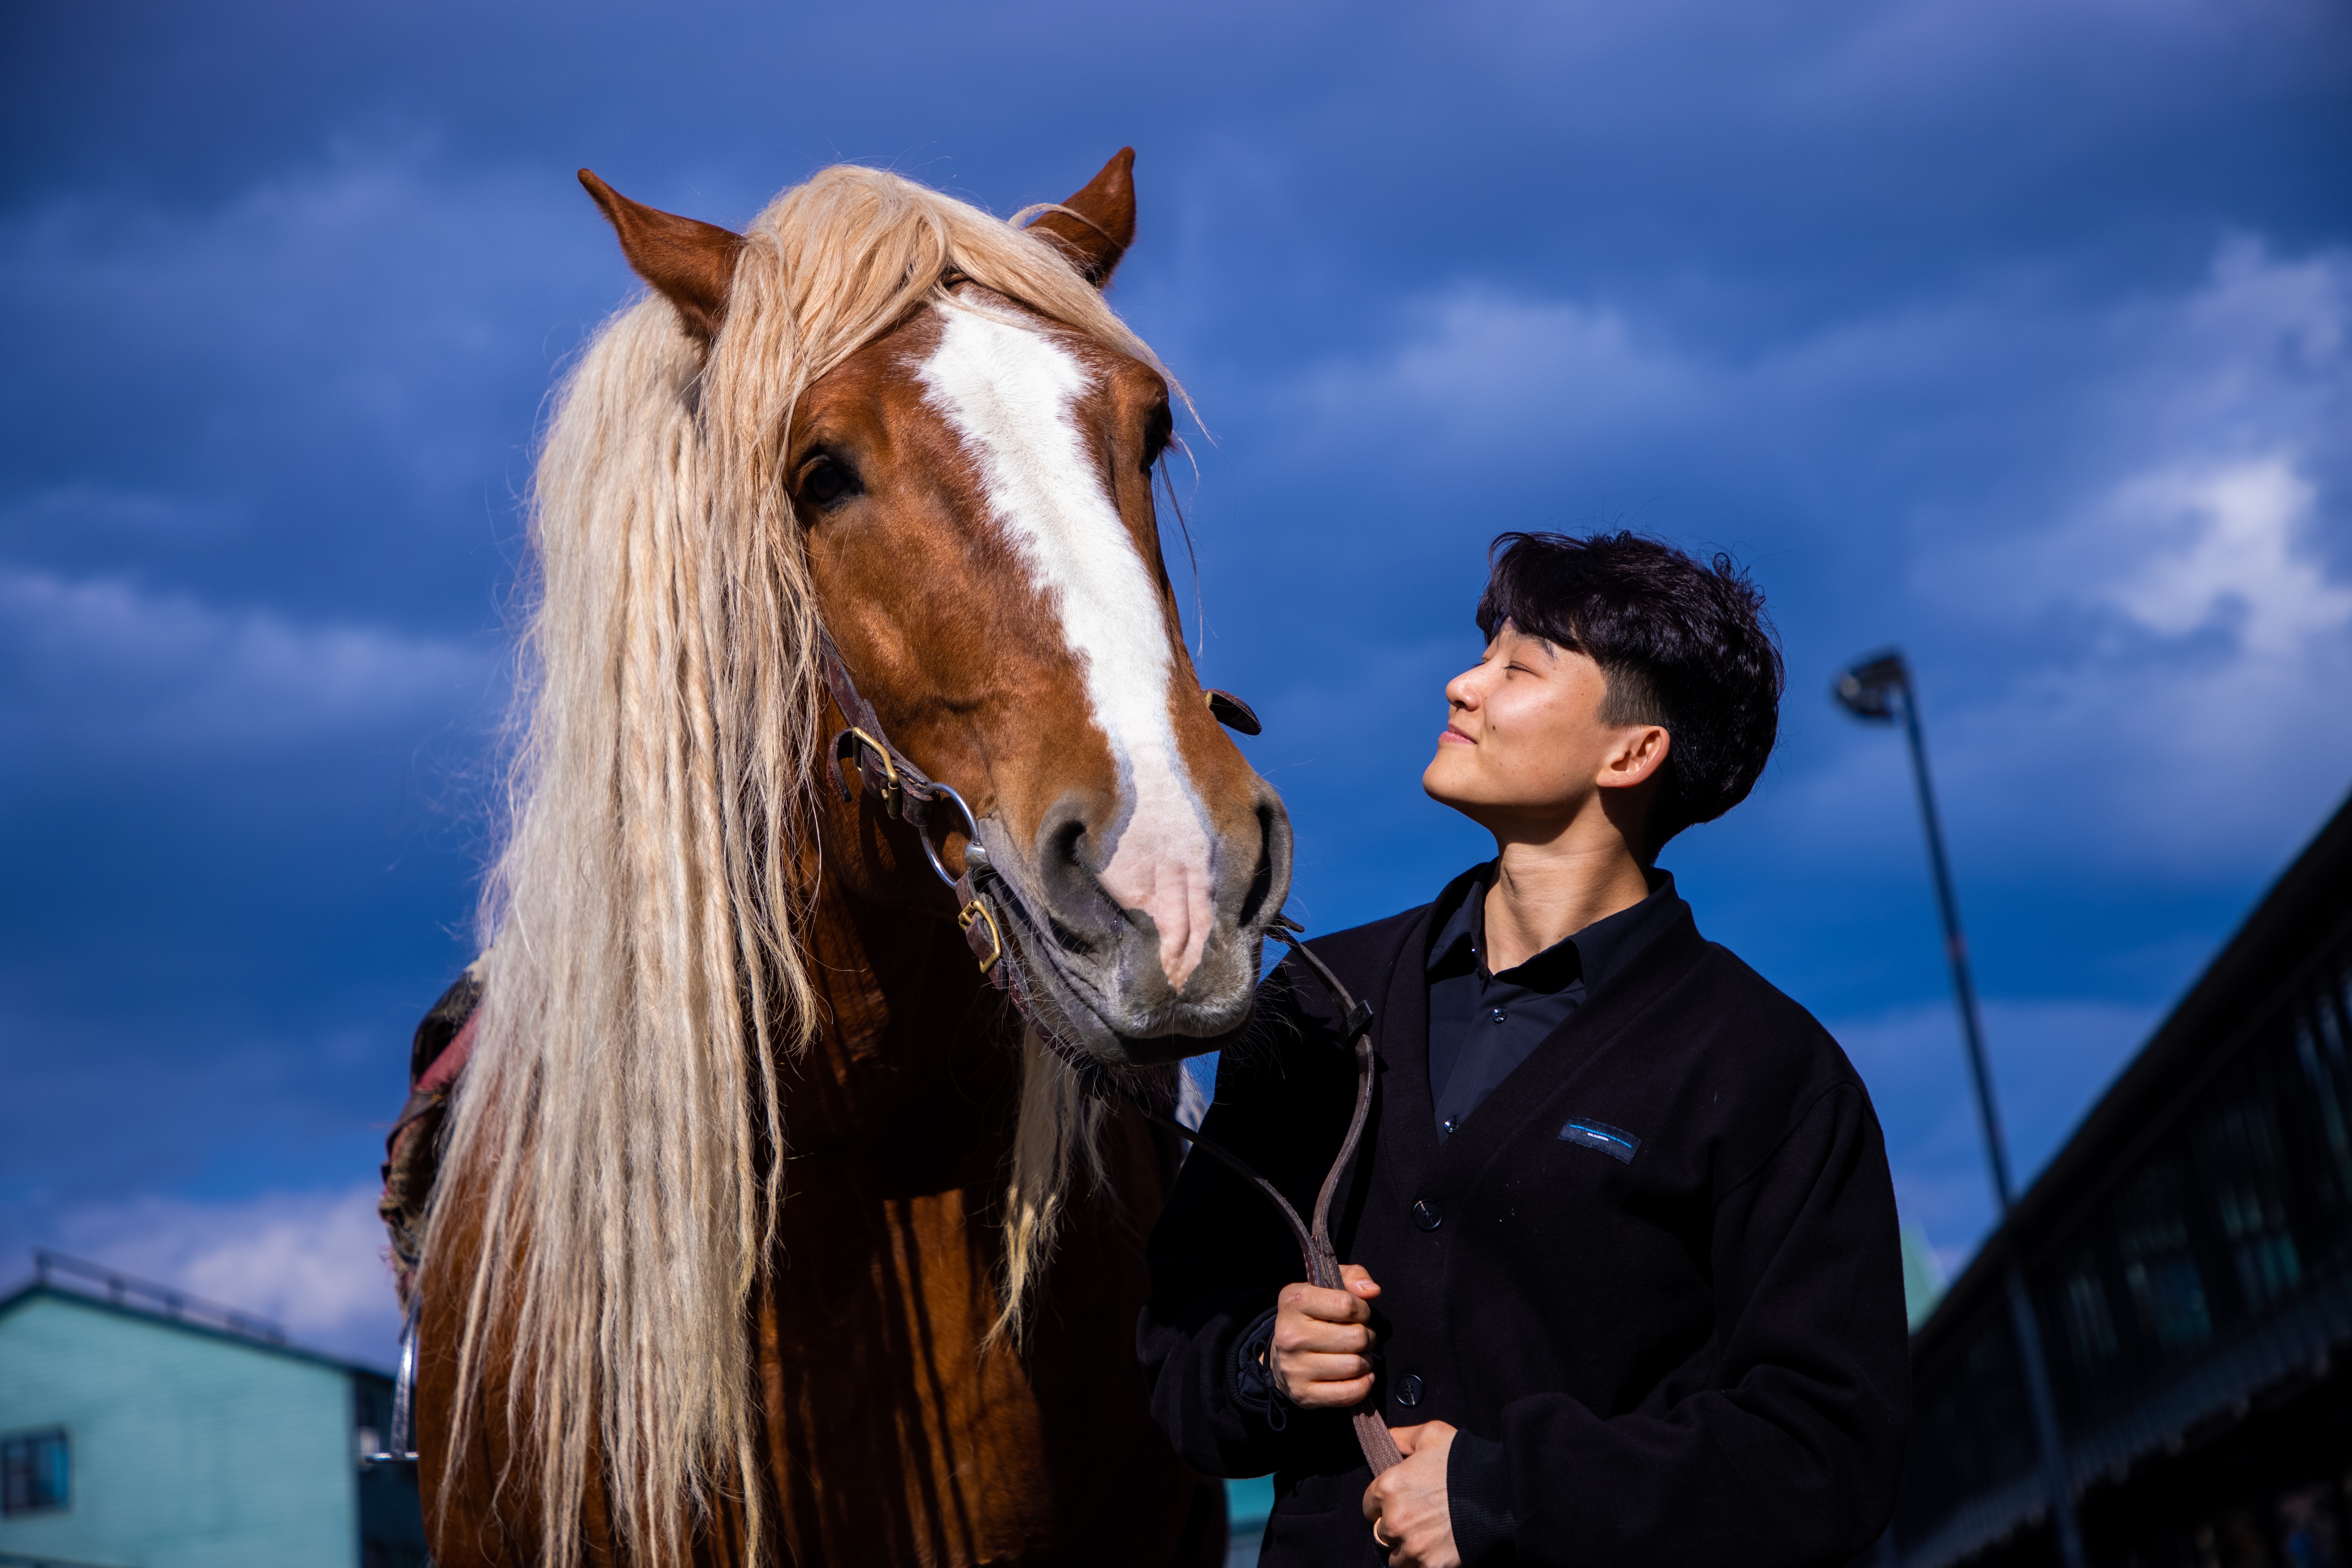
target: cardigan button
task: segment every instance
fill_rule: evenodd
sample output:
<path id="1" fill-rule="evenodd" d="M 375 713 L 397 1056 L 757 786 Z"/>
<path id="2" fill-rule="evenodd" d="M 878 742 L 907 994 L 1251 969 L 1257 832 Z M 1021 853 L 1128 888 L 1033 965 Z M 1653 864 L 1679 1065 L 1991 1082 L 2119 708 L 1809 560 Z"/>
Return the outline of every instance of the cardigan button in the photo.
<path id="1" fill-rule="evenodd" d="M 1417 1228 L 1424 1231 L 1432 1231 L 1439 1228 L 1443 1221 L 1443 1208 L 1436 1200 L 1425 1197 L 1416 1200 L 1411 1207 L 1411 1216 Z"/>
<path id="2" fill-rule="evenodd" d="M 1416 1375 L 1407 1375 L 1397 1382 L 1394 1390 L 1394 1397 L 1399 1404 L 1408 1407 L 1417 1406 L 1423 1398 L 1423 1380 Z"/>

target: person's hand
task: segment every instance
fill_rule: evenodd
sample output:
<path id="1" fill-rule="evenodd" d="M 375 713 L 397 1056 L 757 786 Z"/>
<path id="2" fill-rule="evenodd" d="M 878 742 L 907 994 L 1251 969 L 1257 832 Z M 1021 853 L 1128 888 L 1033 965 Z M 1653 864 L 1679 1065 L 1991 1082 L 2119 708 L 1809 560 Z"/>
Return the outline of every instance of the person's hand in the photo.
<path id="1" fill-rule="evenodd" d="M 1371 1387 L 1370 1303 L 1381 1291 L 1361 1265 L 1343 1265 L 1341 1288 L 1323 1289 L 1301 1282 L 1286 1286 L 1282 1291 L 1266 1360 L 1270 1378 L 1292 1405 L 1304 1408 L 1350 1408 L 1369 1396 Z"/>
<path id="2" fill-rule="evenodd" d="M 1388 1542 L 1384 1552 L 1391 1568 L 1459 1568 L 1461 1560 L 1453 1531 L 1446 1485 L 1448 1456 L 1457 1428 L 1439 1420 L 1391 1429 L 1391 1434 L 1404 1459 L 1375 1479 L 1364 1495 L 1362 1509 L 1379 1541 Z"/>

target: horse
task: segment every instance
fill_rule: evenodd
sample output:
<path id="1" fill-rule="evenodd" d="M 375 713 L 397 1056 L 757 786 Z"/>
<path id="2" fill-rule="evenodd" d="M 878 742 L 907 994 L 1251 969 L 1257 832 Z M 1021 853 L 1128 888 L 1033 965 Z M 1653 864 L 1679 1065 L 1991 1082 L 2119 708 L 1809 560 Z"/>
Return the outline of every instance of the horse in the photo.
<path id="1" fill-rule="evenodd" d="M 647 293 L 607 321 L 569 371 L 542 439 L 529 507 L 534 581 L 501 842 L 482 896 L 481 958 L 467 984 L 457 1092 L 435 1089 L 429 1207 L 392 1215 L 414 1254 L 416 1444 L 435 1562 L 450 1568 L 526 1563 L 1215 1563 L 1224 1549 L 1223 1490 L 1182 1464 L 1150 1421 L 1131 1334 L 1147 1288 L 1143 1243 L 1174 1175 L 1173 1147 L 1103 1084 L 1164 1107 L 1190 1056 L 1243 1030 L 1291 872 L 1288 817 L 1219 724 L 1187 653 L 1154 506 L 1186 394 L 1101 296 L 1135 232 L 1131 148 L 1070 198 L 1003 220 L 886 171 L 835 166 L 780 194 L 742 234 L 641 205 L 581 171 Z M 969 818 L 926 831 L 896 807 L 894 756 L 954 791 Z M 991 869 L 992 965 L 942 881 Z M 887 738 L 865 735 L 840 694 L 852 689 Z"/>

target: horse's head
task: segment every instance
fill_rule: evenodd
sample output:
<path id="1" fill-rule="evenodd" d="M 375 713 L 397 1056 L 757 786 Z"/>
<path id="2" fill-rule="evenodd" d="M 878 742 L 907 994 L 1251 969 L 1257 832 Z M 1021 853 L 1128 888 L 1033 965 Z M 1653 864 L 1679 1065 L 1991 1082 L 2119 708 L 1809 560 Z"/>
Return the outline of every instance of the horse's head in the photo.
<path id="1" fill-rule="evenodd" d="M 1153 476 L 1172 435 L 1170 384 L 1152 365 L 978 283 L 950 282 L 813 381 L 793 408 L 776 473 L 794 515 L 820 615 L 892 743 L 971 803 L 988 859 L 1018 894 L 1011 946 L 1072 1042 L 1110 1063 L 1153 1063 L 1208 1048 L 1247 1019 L 1265 933 L 1288 889 L 1291 832 L 1280 799 L 1249 767 L 1211 712 L 1185 648 L 1155 517 Z M 707 340 L 726 330 L 739 236 L 636 205 L 591 180 L 636 271 L 675 304 L 688 330 Z M 1090 184 L 1034 225 L 1089 284 L 1105 282 L 1134 233 L 1131 152 L 1121 152 Z M 835 862 L 885 892 L 914 893 L 928 874 L 904 835 L 831 846 Z"/>

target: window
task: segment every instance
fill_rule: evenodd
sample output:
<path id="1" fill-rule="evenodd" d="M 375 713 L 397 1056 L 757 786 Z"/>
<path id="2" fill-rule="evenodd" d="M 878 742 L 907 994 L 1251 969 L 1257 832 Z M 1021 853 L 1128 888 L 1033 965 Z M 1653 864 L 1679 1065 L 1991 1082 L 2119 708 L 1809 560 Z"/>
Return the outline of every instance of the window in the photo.
<path id="1" fill-rule="evenodd" d="M 2095 1260 L 2086 1253 L 2081 1256 L 2064 1281 L 2062 1298 L 2069 1342 L 2077 1367 L 2085 1375 L 2095 1374 L 2119 1353 L 2119 1342 Z"/>
<path id="2" fill-rule="evenodd" d="M 2191 1252 L 2184 1205 L 2187 1184 L 2180 1167 L 2170 1158 L 2159 1158 L 2142 1169 L 2122 1193 L 2118 1206 L 2118 1249 L 2125 1262 L 2124 1278 L 2144 1328 L 2167 1356 L 2195 1349 L 2210 1341 L 2212 1329 L 2202 1279 Z"/>
<path id="3" fill-rule="evenodd" d="M 37 1511 L 67 1509 L 70 1500 L 70 1469 L 68 1437 L 63 1428 L 21 1433 L 0 1438 L 0 1515 L 12 1516 Z"/>

